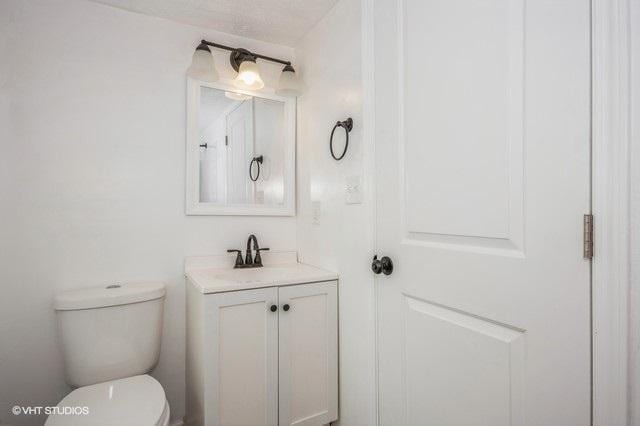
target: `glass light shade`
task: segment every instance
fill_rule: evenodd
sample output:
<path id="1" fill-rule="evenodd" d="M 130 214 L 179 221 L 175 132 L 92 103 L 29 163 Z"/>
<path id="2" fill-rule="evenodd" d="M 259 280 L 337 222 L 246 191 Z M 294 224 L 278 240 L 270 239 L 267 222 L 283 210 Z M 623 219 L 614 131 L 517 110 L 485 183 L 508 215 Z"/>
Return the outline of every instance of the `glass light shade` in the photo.
<path id="1" fill-rule="evenodd" d="M 214 82 L 219 80 L 219 76 L 215 66 L 214 60 L 211 52 L 207 50 L 198 49 L 194 52 L 191 65 L 187 71 L 188 76 L 194 79 L 207 82 Z"/>
<path id="2" fill-rule="evenodd" d="M 241 88 L 252 90 L 258 90 L 264 88 L 264 83 L 260 76 L 258 67 L 256 63 L 252 61 L 245 60 L 240 64 L 238 74 L 234 81 L 237 86 Z"/>
<path id="3" fill-rule="evenodd" d="M 289 96 L 293 97 L 299 95 L 301 91 L 301 86 L 295 72 L 292 68 L 288 69 L 285 67 L 281 74 L 278 87 L 276 91 L 276 94 L 284 96 Z"/>

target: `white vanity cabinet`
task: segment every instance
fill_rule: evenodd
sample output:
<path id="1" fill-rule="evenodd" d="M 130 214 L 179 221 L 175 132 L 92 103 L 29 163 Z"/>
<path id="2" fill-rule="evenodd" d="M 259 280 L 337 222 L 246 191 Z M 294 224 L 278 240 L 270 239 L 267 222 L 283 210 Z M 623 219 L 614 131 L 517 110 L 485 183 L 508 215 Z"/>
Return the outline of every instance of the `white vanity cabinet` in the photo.
<path id="1" fill-rule="evenodd" d="M 257 426 L 324 425 L 336 420 L 338 416 L 338 323 L 337 280 L 243 289 L 221 292 L 203 293 L 203 287 L 193 283 L 198 279 L 187 275 L 187 413 L 184 420 L 186 425 Z"/>

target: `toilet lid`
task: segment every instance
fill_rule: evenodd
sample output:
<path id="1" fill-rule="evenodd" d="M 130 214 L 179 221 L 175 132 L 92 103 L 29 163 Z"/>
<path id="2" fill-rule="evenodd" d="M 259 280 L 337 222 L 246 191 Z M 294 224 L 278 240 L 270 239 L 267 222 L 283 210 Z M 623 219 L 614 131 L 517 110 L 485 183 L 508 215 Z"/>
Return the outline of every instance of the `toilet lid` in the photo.
<path id="1" fill-rule="evenodd" d="M 97 426 L 130 425 L 140 426 L 145 425 L 153 426 L 163 423 L 168 409 L 163 388 L 155 379 L 148 375 L 141 375 L 78 388 L 67 395 L 57 406 L 54 413 L 49 416 L 46 423 L 47 426 L 76 425 Z"/>

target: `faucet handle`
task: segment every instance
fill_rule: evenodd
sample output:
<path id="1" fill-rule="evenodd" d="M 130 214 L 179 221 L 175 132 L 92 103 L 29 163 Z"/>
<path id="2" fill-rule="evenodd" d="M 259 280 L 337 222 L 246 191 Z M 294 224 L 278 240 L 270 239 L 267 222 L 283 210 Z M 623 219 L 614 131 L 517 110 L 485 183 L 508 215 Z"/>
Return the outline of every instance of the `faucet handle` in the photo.
<path id="1" fill-rule="evenodd" d="M 244 265 L 244 262 L 242 258 L 241 251 L 242 250 L 232 249 L 228 249 L 227 252 L 229 253 L 233 253 L 233 252 L 237 253 L 235 263 L 234 268 L 238 268 L 240 266 Z"/>
<path id="2" fill-rule="evenodd" d="M 262 251 L 267 251 L 271 249 L 267 248 L 258 248 L 256 251 L 255 261 L 254 263 L 258 265 L 262 265 L 262 261 L 260 253 Z"/>

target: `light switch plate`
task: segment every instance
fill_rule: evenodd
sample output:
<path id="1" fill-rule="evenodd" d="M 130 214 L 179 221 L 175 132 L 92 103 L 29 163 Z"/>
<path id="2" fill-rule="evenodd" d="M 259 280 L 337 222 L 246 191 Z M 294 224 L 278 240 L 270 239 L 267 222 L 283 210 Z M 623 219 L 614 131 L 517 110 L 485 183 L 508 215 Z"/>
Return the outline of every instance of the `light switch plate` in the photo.
<path id="1" fill-rule="evenodd" d="M 346 204 L 361 204 L 363 201 L 362 176 L 358 175 L 346 176 L 345 187 L 345 198 Z"/>

